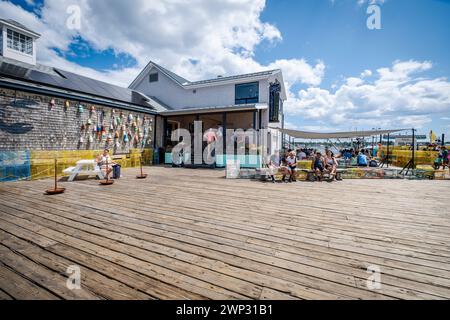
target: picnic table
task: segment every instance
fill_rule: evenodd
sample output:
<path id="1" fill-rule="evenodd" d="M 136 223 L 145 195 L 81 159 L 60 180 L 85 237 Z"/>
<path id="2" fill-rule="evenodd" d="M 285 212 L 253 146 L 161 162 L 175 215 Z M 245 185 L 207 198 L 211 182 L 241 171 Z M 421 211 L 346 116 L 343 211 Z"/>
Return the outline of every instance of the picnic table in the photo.
<path id="1" fill-rule="evenodd" d="M 82 160 L 78 161 L 75 167 L 70 167 L 62 171 L 66 174 L 70 174 L 68 181 L 70 182 L 74 180 L 79 174 L 86 175 L 95 175 L 101 179 L 104 179 L 104 175 L 101 169 L 97 164 L 95 160 Z"/>

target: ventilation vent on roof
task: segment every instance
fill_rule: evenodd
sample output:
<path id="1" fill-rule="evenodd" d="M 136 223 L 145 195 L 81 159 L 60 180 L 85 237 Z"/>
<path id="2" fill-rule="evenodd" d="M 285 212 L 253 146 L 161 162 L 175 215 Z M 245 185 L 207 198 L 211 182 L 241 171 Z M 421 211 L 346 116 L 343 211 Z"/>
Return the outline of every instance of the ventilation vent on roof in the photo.
<path id="1" fill-rule="evenodd" d="M 60 72 L 60 71 L 55 68 L 53 68 L 53 71 L 61 77 L 65 79 L 67 79 L 67 77 Z"/>

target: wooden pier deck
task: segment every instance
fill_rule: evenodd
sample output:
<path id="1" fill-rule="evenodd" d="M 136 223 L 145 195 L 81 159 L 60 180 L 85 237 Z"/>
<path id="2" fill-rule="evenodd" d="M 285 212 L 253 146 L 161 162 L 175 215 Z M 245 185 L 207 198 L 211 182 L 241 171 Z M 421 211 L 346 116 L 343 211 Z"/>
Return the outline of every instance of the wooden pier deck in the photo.
<path id="1" fill-rule="evenodd" d="M 146 180 L 135 180 L 136 169 L 123 170 L 124 178 L 109 187 L 101 187 L 94 179 L 61 184 L 68 189 L 65 194 L 51 197 L 43 195 L 43 191 L 52 185 L 51 180 L 0 184 L 0 299 L 450 299 L 450 181 L 354 180 L 332 183 L 267 184 L 246 180 L 225 180 L 223 171 L 177 169 L 157 167 L 145 168 L 150 177 Z M 69 290 L 65 284 L 68 278 L 67 267 L 79 265 L 81 273 L 81 290 Z M 381 289 L 369 290 L 367 286 L 368 266 L 377 266 L 381 271 Z"/>

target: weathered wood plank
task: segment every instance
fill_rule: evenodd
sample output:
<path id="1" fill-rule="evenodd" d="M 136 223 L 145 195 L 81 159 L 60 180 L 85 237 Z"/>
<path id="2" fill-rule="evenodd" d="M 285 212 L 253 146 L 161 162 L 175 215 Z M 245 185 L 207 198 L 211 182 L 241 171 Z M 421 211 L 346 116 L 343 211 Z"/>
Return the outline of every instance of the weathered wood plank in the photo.
<path id="1" fill-rule="evenodd" d="M 74 261 L 70 261 L 54 254 L 34 245 L 32 247 L 26 242 L 11 235 L 7 238 L 1 241 L 2 245 L 6 246 L 11 250 L 18 252 L 30 260 L 60 274 L 66 274 L 69 266 L 74 266 L 80 268 L 81 281 L 80 282 L 81 287 L 88 288 L 88 290 L 103 298 L 107 299 L 128 300 L 138 299 L 142 300 L 151 299 L 150 296 L 139 291 L 133 289 L 117 281 L 75 263 Z"/>
<path id="2" fill-rule="evenodd" d="M 15 253 L 8 248 L 0 244 L 0 254 L 2 261 L 8 268 L 12 269 L 23 277 L 45 288 L 57 296 L 66 299 L 99 299 L 99 297 L 90 291 L 83 288 L 76 290 L 70 290 L 66 285 L 67 277 L 64 276 L 56 272 L 46 268 L 20 255 Z"/>
<path id="3" fill-rule="evenodd" d="M 4 291 L 0 289 L 0 300 L 12 300 L 13 298 L 5 292 Z"/>
<path id="4" fill-rule="evenodd" d="M 4 292 L 15 299 L 25 300 L 29 300 L 33 299 L 38 300 L 55 300 L 59 299 L 58 297 L 48 291 L 25 278 L 23 276 L 0 264 L 0 286 Z"/>
<path id="5" fill-rule="evenodd" d="M 150 276 L 167 281 L 183 288 L 212 299 L 248 299 L 248 296 L 233 292 L 212 283 L 205 282 L 194 277 L 187 276 L 182 273 L 174 272 L 173 269 L 161 267 L 157 264 L 152 264 L 146 261 L 147 252 L 136 249 L 141 253 L 136 255 L 141 259 L 136 258 L 127 250 L 112 250 L 108 248 L 118 249 L 116 247 L 120 243 L 105 240 L 94 236 L 103 246 L 85 240 L 79 239 L 79 232 L 75 231 L 70 232 L 72 235 L 67 234 L 50 228 L 43 227 L 35 228 L 36 224 L 25 219 L 11 216 L 1 218 L 9 219 L 7 221 L 21 225 L 21 226 L 54 239 L 58 241 L 96 255 L 123 265 L 134 270 L 138 270 Z M 246 294 L 256 294 L 261 292 L 243 291 Z M 188 265 L 185 265 L 185 271 L 192 273 Z M 198 273 L 204 278 L 204 274 Z M 58 227 L 57 223 L 52 225 Z M 223 285 L 229 286 L 229 283 Z"/>
<path id="6" fill-rule="evenodd" d="M 260 265 L 266 261 L 268 257 L 258 254 L 250 254 L 245 252 L 241 249 L 237 250 L 226 250 L 233 247 L 217 246 L 218 251 L 226 251 L 230 255 L 225 255 L 208 249 L 216 246 L 193 239 L 189 241 L 192 245 L 188 245 L 157 236 L 146 237 L 148 233 L 153 233 L 150 229 L 136 225 L 129 225 L 133 228 L 146 231 L 139 237 L 162 244 L 166 248 L 179 247 L 183 250 L 193 253 L 197 253 L 199 247 L 203 248 L 202 255 L 208 257 L 247 269 L 256 268 L 259 270 L 268 270 L 268 274 L 294 282 L 298 279 L 298 275 L 286 271 L 285 269 L 292 270 L 303 273 L 303 279 L 309 271 L 300 265 L 285 262 L 287 261 L 271 257 L 274 266 L 278 266 L 283 268 L 283 270 L 278 270 L 271 266 Z M 386 275 L 384 279 L 385 286 L 383 292 L 384 294 L 402 298 L 433 298 L 425 294 L 415 293 L 416 282 L 394 278 Z M 351 285 L 355 281 L 359 287 L 363 287 L 366 281 L 367 273 L 360 268 L 353 268 L 323 264 L 319 269 L 311 269 L 310 275 L 319 277 L 323 277 L 324 269 L 330 268 L 330 270 L 341 269 L 342 275 L 351 275 L 357 278 L 352 279 Z M 122 230 L 124 226 L 129 226 L 126 222 L 120 221 L 120 227 L 115 227 L 110 219 L 109 223 L 99 222 L 96 223 L 94 219 L 86 219 L 66 213 L 65 215 L 75 220 L 73 222 L 67 221 L 66 224 L 72 225 L 82 222 L 86 225 L 94 225 L 129 235 L 136 234 L 131 230 Z M 419 292 L 432 293 L 440 293 L 445 297 L 448 293 L 446 289 L 440 290 L 423 282 L 420 288 Z M 240 257 L 248 258 L 254 261 L 250 265 Z M 337 280 L 340 275 L 332 274 L 329 279 Z M 259 279 L 254 275 L 245 275 L 244 278 Z M 401 290 L 402 287 L 410 289 L 407 291 Z M 445 284 L 446 279 L 442 279 L 442 284 Z M 450 281 L 447 281 L 447 286 L 450 286 Z M 50 214 L 43 213 L 44 217 Z M 284 290 L 284 287 L 278 288 L 280 290 Z M 308 285 L 315 281 L 312 280 Z M 59 223 L 63 220 L 57 220 Z M 165 249 L 158 252 L 166 251 Z M 345 291 L 342 287 L 340 290 Z M 163 236 L 167 236 L 166 232 Z M 288 277 L 291 273 L 292 277 Z"/>
<path id="7" fill-rule="evenodd" d="M 93 180 L 65 184 L 67 193 L 59 197 L 47 197 L 42 194 L 49 181 L 40 181 L 0 184 L 0 226 L 7 234 L 0 232 L 0 240 L 13 254 L 32 263 L 25 268 L 19 260 L 18 268 L 25 270 L 34 264 L 47 270 L 60 272 L 67 262 L 74 261 L 91 271 L 91 289 L 101 298 L 109 285 L 124 291 L 125 296 L 135 291 L 145 296 L 165 299 L 178 298 L 194 298 L 315 299 L 364 298 L 437 299 L 450 297 L 450 217 L 442 208 L 450 206 L 450 200 L 442 196 L 448 189 L 448 182 L 441 181 L 351 180 L 330 184 L 311 183 L 283 184 L 264 184 L 247 180 L 224 180 L 220 171 L 196 171 L 153 167 L 145 170 L 150 173 L 150 179 L 143 181 L 134 180 L 135 170 L 124 170 L 124 177 L 111 188 L 102 188 Z M 375 264 L 381 267 L 383 288 L 377 291 L 368 290 L 365 283 L 367 266 Z M 54 292 L 52 287 L 36 282 L 41 290 Z M 20 240 L 7 244 L 12 234 Z M 18 273 L 23 281 L 30 281 L 22 273 Z M 143 277 L 143 284 L 139 286 L 139 277 Z M 0 284 L 0 292 L 8 293 Z M 326 194 L 327 202 L 321 197 Z"/>

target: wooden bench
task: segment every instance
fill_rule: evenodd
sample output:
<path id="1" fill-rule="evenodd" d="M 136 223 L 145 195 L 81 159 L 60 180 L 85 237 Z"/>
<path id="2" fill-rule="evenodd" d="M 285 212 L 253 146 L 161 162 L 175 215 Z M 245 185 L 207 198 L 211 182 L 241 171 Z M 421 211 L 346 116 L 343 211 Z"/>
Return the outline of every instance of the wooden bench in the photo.
<path id="1" fill-rule="evenodd" d="M 297 168 L 296 170 L 295 168 L 296 173 L 295 175 L 297 181 L 298 176 L 298 172 L 303 172 L 307 174 L 306 181 L 310 181 L 312 182 L 316 181 L 315 173 L 313 170 L 309 169 L 301 169 Z M 269 178 L 269 169 L 267 168 L 262 168 L 257 170 L 257 174 L 260 178 L 260 180 L 267 181 Z M 336 180 L 341 181 L 343 180 L 342 175 L 346 170 L 344 169 L 337 169 L 336 174 Z M 280 181 L 280 176 L 284 175 L 280 172 L 279 168 L 277 172 L 274 176 L 276 180 L 276 181 Z M 324 178 L 330 177 L 329 173 L 325 169 L 324 174 Z M 289 174 L 286 174 L 286 177 L 289 177 Z"/>
<path id="2" fill-rule="evenodd" d="M 310 169 L 300 169 L 300 171 L 305 172 L 307 175 L 307 181 L 314 182 L 317 180 L 316 177 L 315 171 Z M 336 174 L 336 180 L 341 181 L 343 180 L 342 175 L 345 171 L 345 169 L 337 169 Z M 325 170 L 324 170 L 323 174 L 323 178 L 330 178 L 330 174 L 329 171 Z"/>
<path id="3" fill-rule="evenodd" d="M 121 160 L 126 158 L 130 158 L 130 153 L 117 153 L 111 156 L 112 161 L 113 160 Z"/>

